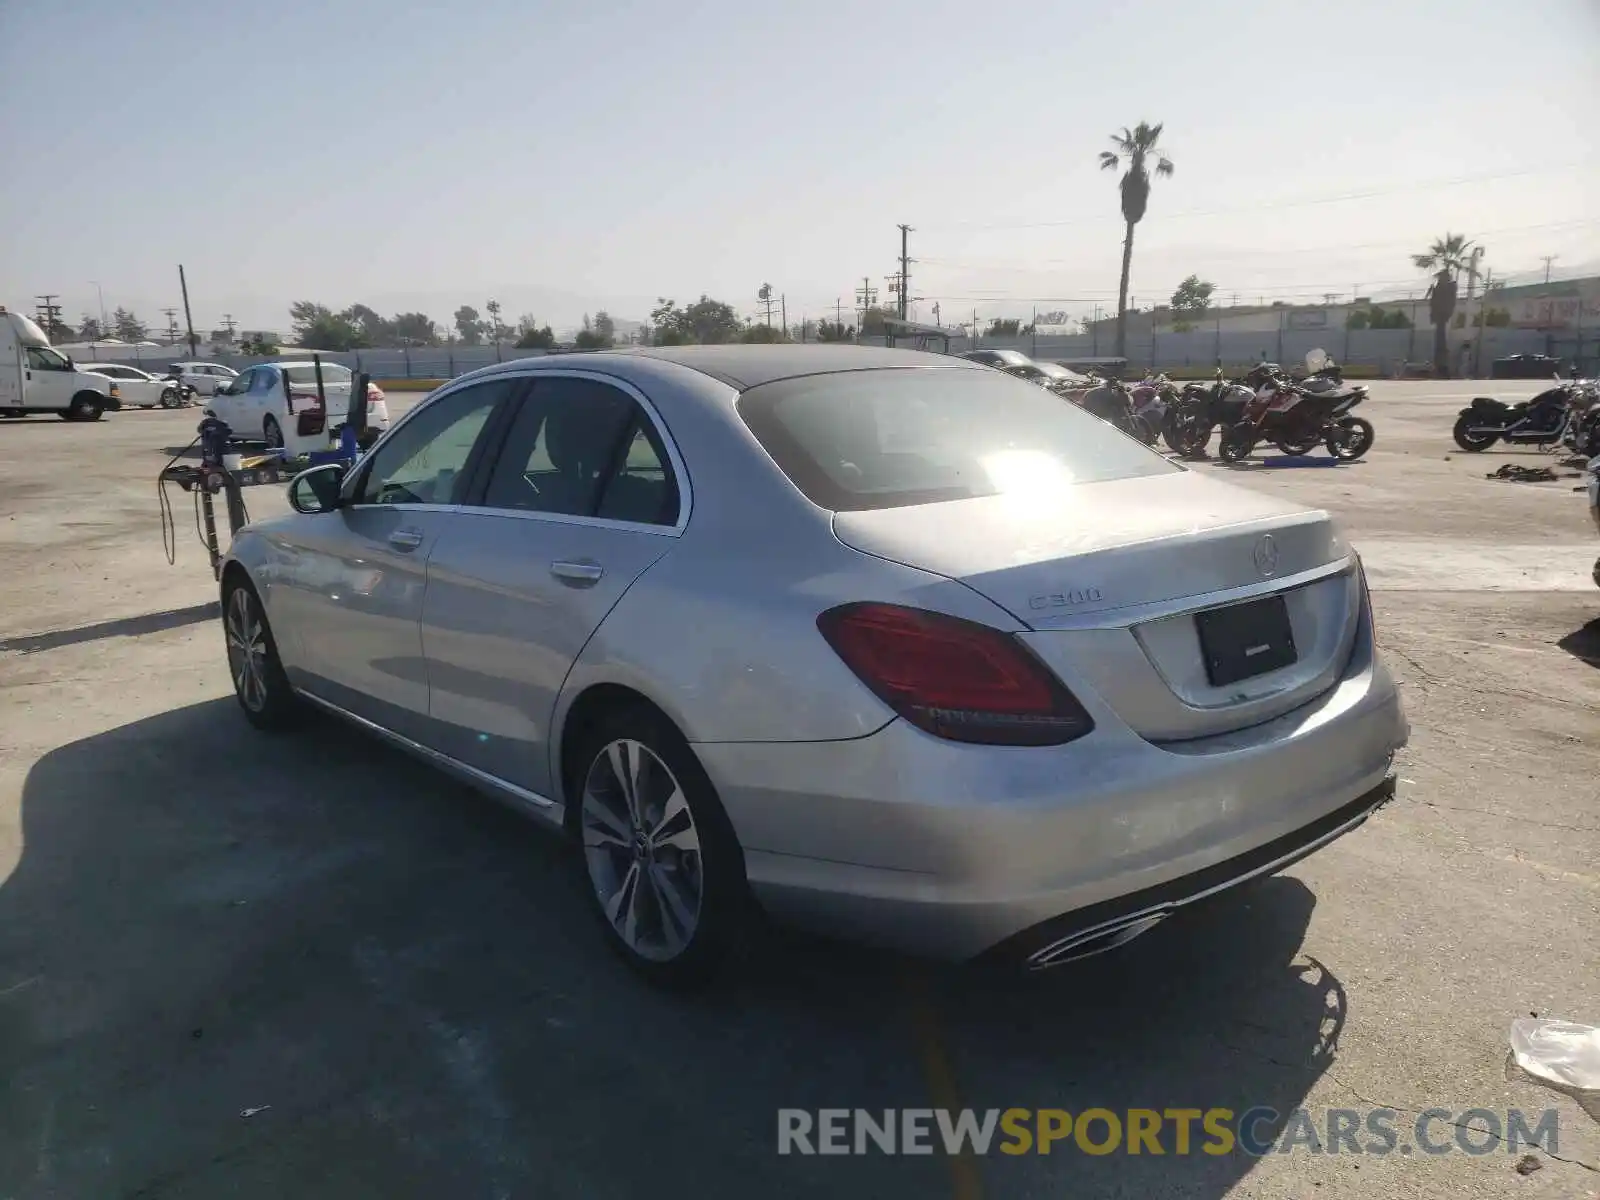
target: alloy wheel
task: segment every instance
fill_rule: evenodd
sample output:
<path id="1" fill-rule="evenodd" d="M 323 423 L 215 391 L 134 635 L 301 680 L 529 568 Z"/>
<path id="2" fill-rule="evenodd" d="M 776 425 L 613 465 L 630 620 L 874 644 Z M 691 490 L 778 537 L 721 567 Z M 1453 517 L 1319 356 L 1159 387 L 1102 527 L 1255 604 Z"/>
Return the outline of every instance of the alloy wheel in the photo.
<path id="1" fill-rule="evenodd" d="M 630 738 L 611 741 L 596 755 L 585 778 L 580 807 L 580 824 L 588 876 L 608 923 L 630 952 L 650 962 L 670 962 L 686 952 L 700 925 L 705 886 L 700 835 L 682 787 L 666 763 L 645 743 Z"/>
<path id="2" fill-rule="evenodd" d="M 264 420 L 264 438 L 266 446 L 270 449 L 279 449 L 285 447 L 284 436 L 278 422 L 270 415 Z"/>
<path id="3" fill-rule="evenodd" d="M 236 587 L 229 597 L 225 625 L 228 660 L 236 691 L 242 703 L 252 713 L 262 713 L 267 701 L 267 648 L 264 624 L 255 609 L 254 599 L 246 587 Z"/>

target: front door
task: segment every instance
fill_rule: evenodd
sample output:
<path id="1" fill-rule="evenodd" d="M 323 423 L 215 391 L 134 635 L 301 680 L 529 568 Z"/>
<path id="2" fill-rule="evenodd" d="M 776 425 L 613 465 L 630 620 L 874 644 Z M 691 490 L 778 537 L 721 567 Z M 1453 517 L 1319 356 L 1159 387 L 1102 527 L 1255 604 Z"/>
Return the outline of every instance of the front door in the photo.
<path id="1" fill-rule="evenodd" d="M 464 388 L 423 406 L 361 467 L 346 488 L 346 503 L 336 511 L 296 521 L 287 579 L 274 599 L 293 640 L 291 679 L 305 690 L 406 737 L 419 741 L 428 706 L 428 683 L 422 652 L 420 625 L 429 562 L 459 498 L 493 410 L 512 387 L 502 379 Z"/>
<path id="2" fill-rule="evenodd" d="M 247 439 L 252 436 L 248 428 L 242 421 L 243 392 L 250 384 L 255 370 L 251 368 L 235 379 L 229 381 L 228 385 L 212 394 L 206 407 L 220 420 L 227 424 L 236 436 Z"/>
<path id="3" fill-rule="evenodd" d="M 27 407 L 63 410 L 68 407 L 75 390 L 76 376 L 67 360 L 54 349 L 31 346 L 25 349 L 25 402 Z"/>
<path id="4" fill-rule="evenodd" d="M 519 406 L 483 491 L 457 511 L 431 559 L 423 619 L 423 645 L 429 663 L 431 744 L 462 762 L 542 796 L 553 794 L 550 718 L 570 668 L 612 608 L 638 577 L 671 549 L 680 530 L 680 481 L 661 432 L 635 396 L 600 378 L 540 373 Z"/>

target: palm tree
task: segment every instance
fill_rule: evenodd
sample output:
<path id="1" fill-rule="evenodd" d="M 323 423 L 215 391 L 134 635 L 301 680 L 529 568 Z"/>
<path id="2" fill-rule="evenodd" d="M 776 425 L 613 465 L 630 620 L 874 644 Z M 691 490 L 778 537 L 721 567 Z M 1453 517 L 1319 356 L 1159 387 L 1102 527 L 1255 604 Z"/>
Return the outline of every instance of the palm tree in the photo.
<path id="1" fill-rule="evenodd" d="M 1153 158 L 1155 175 L 1170 177 L 1175 169 L 1173 163 L 1156 149 L 1164 125 L 1141 122 L 1131 130 L 1126 128 L 1110 137 L 1116 150 L 1102 152 L 1100 156 L 1101 169 L 1116 170 L 1125 162 L 1127 168 L 1120 181 L 1121 209 L 1127 227 L 1123 249 L 1116 334 L 1116 356 L 1126 357 L 1125 323 L 1134 229 L 1145 214 L 1151 187 L 1149 163 Z"/>
<path id="2" fill-rule="evenodd" d="M 1427 253 L 1411 256 L 1416 268 L 1436 272 L 1426 297 L 1430 303 L 1430 317 L 1435 327 L 1434 352 L 1434 369 L 1437 377 L 1449 376 L 1448 349 L 1448 325 L 1455 311 L 1459 276 L 1470 260 L 1472 245 L 1463 235 L 1449 233 L 1433 241 Z"/>

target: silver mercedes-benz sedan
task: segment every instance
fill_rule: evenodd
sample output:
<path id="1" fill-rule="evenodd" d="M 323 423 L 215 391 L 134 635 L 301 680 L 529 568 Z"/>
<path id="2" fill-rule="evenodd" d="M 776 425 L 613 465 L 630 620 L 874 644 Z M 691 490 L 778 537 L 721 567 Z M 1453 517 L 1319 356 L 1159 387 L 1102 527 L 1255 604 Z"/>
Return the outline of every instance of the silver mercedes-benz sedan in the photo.
<path id="1" fill-rule="evenodd" d="M 1167 460 L 1043 389 L 983 367 L 919 352 L 805 345 L 698 347 L 560 355 L 500 364 L 451 381 L 400 421 L 352 468 L 318 466 L 291 484 L 292 515 L 248 526 L 235 541 L 221 580 L 228 662 L 246 718 L 274 730 L 317 708 L 347 718 L 535 815 L 569 836 L 601 929 L 632 966 L 660 981 L 699 979 L 750 929 L 753 911 L 919 954 L 961 959 L 993 955 L 1039 969 L 1115 947 L 1192 902 L 1282 867 L 1352 829 L 1393 796 L 1392 757 L 1409 735 L 1399 695 L 1377 652 L 1362 565 L 1326 513 L 1253 493 Z"/>

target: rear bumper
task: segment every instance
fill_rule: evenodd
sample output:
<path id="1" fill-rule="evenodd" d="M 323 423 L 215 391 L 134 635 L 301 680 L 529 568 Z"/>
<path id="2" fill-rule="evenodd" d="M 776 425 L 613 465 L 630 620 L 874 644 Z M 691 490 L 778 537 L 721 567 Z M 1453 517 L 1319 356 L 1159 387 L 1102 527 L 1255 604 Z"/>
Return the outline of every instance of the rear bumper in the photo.
<path id="1" fill-rule="evenodd" d="M 1361 631 L 1342 679 L 1310 704 L 1252 728 L 1182 743 L 1152 744 L 1097 707 L 1095 733 L 1058 748 L 975 747 L 942 742 L 897 719 L 869 737 L 834 743 L 697 744 L 745 850 L 747 872 L 756 897 L 774 914 L 804 925 L 938 958 L 965 959 L 986 953 L 1027 957 L 1068 937 L 1156 908 L 1155 919 L 1222 886 L 1274 870 L 1355 827 L 1388 798 L 1391 759 L 1410 733 L 1393 680 L 1373 652 L 1370 617 L 1363 613 Z"/>

